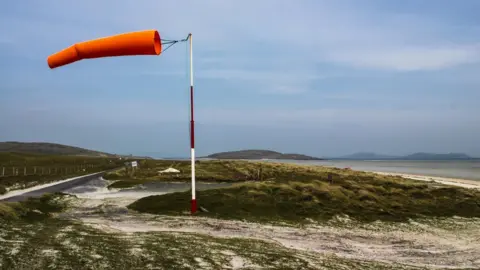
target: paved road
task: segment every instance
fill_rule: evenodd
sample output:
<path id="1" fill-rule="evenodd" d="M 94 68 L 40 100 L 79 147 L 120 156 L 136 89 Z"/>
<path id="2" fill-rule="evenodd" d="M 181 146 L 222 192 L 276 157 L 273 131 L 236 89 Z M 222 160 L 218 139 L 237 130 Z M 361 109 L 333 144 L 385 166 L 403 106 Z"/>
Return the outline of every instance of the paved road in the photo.
<path id="1" fill-rule="evenodd" d="M 106 172 L 99 172 L 99 173 L 88 175 L 83 177 L 79 177 L 71 181 L 60 183 L 56 185 L 50 186 L 36 190 L 25 193 L 15 196 L 3 199 L 2 201 L 16 202 L 25 200 L 30 197 L 39 197 L 47 193 L 61 192 L 73 187 L 84 184 L 85 183 L 104 174 Z"/>

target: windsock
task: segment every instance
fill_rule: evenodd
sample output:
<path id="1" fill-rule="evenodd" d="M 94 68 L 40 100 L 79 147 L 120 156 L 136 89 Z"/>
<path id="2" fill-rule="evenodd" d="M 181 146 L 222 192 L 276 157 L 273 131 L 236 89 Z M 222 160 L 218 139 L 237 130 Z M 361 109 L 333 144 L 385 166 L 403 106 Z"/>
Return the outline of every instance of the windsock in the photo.
<path id="1" fill-rule="evenodd" d="M 131 32 L 97 39 L 78 43 L 71 46 L 63 50 L 49 56 L 47 60 L 49 67 L 52 69 L 85 59 L 120 56 L 145 55 L 159 55 L 161 52 L 162 46 L 159 34 L 156 30 L 144 30 L 146 31 Z"/>

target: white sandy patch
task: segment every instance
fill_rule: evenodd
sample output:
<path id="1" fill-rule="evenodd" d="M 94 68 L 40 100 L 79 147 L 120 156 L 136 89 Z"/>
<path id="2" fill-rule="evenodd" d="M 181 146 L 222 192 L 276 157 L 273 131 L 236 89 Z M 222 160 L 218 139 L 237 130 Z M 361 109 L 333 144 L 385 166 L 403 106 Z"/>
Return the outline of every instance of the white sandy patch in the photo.
<path id="1" fill-rule="evenodd" d="M 99 259 L 104 257 L 103 256 L 96 254 L 91 254 L 90 256 L 95 259 Z"/>
<path id="2" fill-rule="evenodd" d="M 230 261 L 230 262 L 232 269 L 239 269 L 243 268 L 245 264 L 243 258 L 238 256 L 234 256 Z"/>
<path id="3" fill-rule="evenodd" d="M 77 252 L 81 249 L 77 244 L 73 243 L 68 239 L 67 239 L 62 242 L 61 243 L 61 244 L 70 249 Z"/>
<path id="4" fill-rule="evenodd" d="M 13 248 L 12 248 L 8 254 L 14 256 L 19 253 L 20 249 L 21 248 L 15 247 Z"/>
<path id="5" fill-rule="evenodd" d="M 67 226 L 62 229 L 60 230 L 63 232 L 72 232 L 74 230 L 73 227 L 74 226 Z"/>
<path id="6" fill-rule="evenodd" d="M 224 250 L 219 252 L 221 253 L 221 254 L 229 256 L 232 256 L 237 255 L 235 253 L 229 250 Z"/>
<path id="7" fill-rule="evenodd" d="M 325 255 L 334 255 L 346 258 L 432 267 L 480 267 L 480 263 L 476 262 L 480 259 L 480 221 L 473 222 L 470 227 L 453 231 L 429 226 L 418 222 L 414 222 L 385 230 L 381 226 L 372 224 L 369 228 L 345 228 L 323 225 L 314 225 L 303 228 L 259 224 L 246 222 L 194 217 L 159 217 L 153 218 L 149 215 L 125 215 L 120 217 L 111 218 L 97 217 L 85 217 L 81 219 L 88 225 L 110 232 L 132 233 L 137 232 L 183 232 L 204 234 L 216 237 L 236 237 L 257 239 L 280 244 L 288 248 Z M 239 260 L 235 261 L 239 264 Z"/>
<path id="8" fill-rule="evenodd" d="M 75 180 L 82 177 L 93 175 L 99 173 L 99 172 L 91 174 L 65 179 L 66 180 L 57 181 L 50 183 L 36 186 L 25 189 L 11 191 L 5 194 L 0 196 L 0 200 L 6 199 L 12 197 L 20 195 L 22 195 L 29 192 L 34 191 L 48 187 L 53 186 Z"/>
<path id="9" fill-rule="evenodd" d="M 149 196 L 166 194 L 163 192 L 131 192 L 106 191 L 102 192 L 97 192 L 86 194 L 73 194 L 79 198 L 94 200 L 110 201 L 115 202 L 126 205 L 141 198 Z"/>
<path id="10" fill-rule="evenodd" d="M 50 256 L 55 257 L 58 252 L 59 254 L 59 251 L 58 250 L 50 249 L 45 249 L 40 252 L 45 256 Z"/>
<path id="11" fill-rule="evenodd" d="M 399 176 L 410 179 L 422 181 L 434 181 L 434 182 L 443 184 L 447 185 L 451 185 L 460 187 L 469 188 L 480 189 L 480 181 L 461 179 L 430 176 L 410 174 L 401 173 L 379 172 L 374 172 L 374 173 L 382 175 L 393 176 Z"/>
<path id="12" fill-rule="evenodd" d="M 0 238 L 0 242 L 15 243 L 24 243 L 24 241 L 22 240 L 9 240 L 3 239 L 1 236 Z"/>
<path id="13" fill-rule="evenodd" d="M 141 248 L 135 247 L 130 249 L 129 248 L 130 253 L 135 256 L 139 256 L 142 255 L 143 251 Z"/>
<path id="14" fill-rule="evenodd" d="M 108 189 L 107 186 L 113 181 L 106 180 L 100 177 L 100 178 L 92 180 L 88 185 L 74 187 L 63 192 L 73 195 L 83 200 L 77 201 L 77 205 L 81 205 L 81 207 L 96 207 L 103 204 L 105 205 L 109 204 L 119 206 L 126 206 L 141 198 L 149 196 L 166 194 L 163 192 L 153 192 L 123 189 Z M 83 191 L 87 186 L 91 190 Z"/>
<path id="15" fill-rule="evenodd" d="M 201 268 L 209 267 L 210 265 L 210 264 L 206 262 L 201 258 L 197 257 L 193 259 L 197 262 L 198 266 L 203 267 Z"/>

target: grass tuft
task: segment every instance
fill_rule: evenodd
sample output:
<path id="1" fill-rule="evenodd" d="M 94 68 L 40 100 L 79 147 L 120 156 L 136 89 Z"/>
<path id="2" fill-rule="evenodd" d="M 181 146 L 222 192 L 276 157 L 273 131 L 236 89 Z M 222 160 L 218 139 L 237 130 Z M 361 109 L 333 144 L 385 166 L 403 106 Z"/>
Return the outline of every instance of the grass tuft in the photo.
<path id="1" fill-rule="evenodd" d="M 59 193 L 54 193 L 52 194 L 46 194 L 41 197 L 37 198 L 30 198 L 25 201 L 21 202 L 0 202 L 0 221 L 16 220 L 20 219 L 28 221 L 39 221 L 49 217 L 54 213 L 60 212 L 67 207 L 67 203 L 59 199 L 62 197 L 67 196 L 72 196 L 67 194 Z"/>

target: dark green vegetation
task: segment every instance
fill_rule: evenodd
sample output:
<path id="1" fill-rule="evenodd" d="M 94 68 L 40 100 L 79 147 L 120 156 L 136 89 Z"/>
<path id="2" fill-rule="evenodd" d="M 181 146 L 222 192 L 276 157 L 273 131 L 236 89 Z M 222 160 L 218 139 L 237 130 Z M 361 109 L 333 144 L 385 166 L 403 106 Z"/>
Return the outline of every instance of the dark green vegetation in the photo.
<path id="1" fill-rule="evenodd" d="M 405 221 L 410 218 L 459 216 L 466 217 L 480 217 L 480 191 L 405 179 L 400 177 L 382 176 L 370 173 L 341 169 L 243 161 L 206 161 L 199 164 L 199 168 L 208 169 L 209 175 L 223 175 L 222 179 L 229 179 L 233 181 L 247 180 L 250 182 L 237 184 L 232 187 L 198 192 L 198 203 L 210 211 L 200 215 L 229 219 L 243 219 L 255 221 L 282 221 L 301 222 L 308 218 L 321 221 L 327 220 L 336 215 L 345 214 L 362 221 Z M 181 192 L 143 198 L 131 204 L 128 208 L 147 213 L 180 215 L 188 208 L 190 197 L 189 192 Z"/>
<path id="2" fill-rule="evenodd" d="M 217 153 L 207 156 L 207 158 L 222 159 L 267 159 L 288 160 L 322 160 L 322 159 L 314 157 L 298 154 L 283 154 L 278 152 L 266 150 L 242 150 L 240 151 L 236 151 Z"/>
<path id="3" fill-rule="evenodd" d="M 65 196 L 71 196 L 66 194 L 58 193 L 53 194 L 48 194 L 38 198 L 30 198 L 25 201 L 21 202 L 0 202 L 0 223 L 5 222 L 20 221 L 31 222 L 44 220 L 50 217 L 54 213 L 58 213 L 65 209 L 68 205 L 60 199 Z"/>
<path id="4" fill-rule="evenodd" d="M 5 193 L 7 188 L 19 189 L 63 179 L 76 176 L 117 168 L 123 165 L 124 160 L 117 158 L 107 158 L 97 157 L 75 156 L 51 155 L 16 153 L 0 153 L 0 194 Z"/>
<path id="5" fill-rule="evenodd" d="M 113 180 L 119 180 L 110 185 L 109 188 L 127 188 L 144 183 L 157 181 L 174 182 L 190 182 L 191 178 L 190 161 L 153 160 L 143 160 L 139 162 L 139 168 L 133 173 L 127 172 L 125 169 L 104 174 L 104 179 Z M 256 168 L 239 168 L 236 161 L 227 162 L 225 161 L 197 161 L 196 166 L 196 180 L 202 182 L 240 182 L 252 180 L 256 180 L 259 176 Z M 181 173 L 160 173 L 158 172 L 171 167 L 177 169 Z"/>

